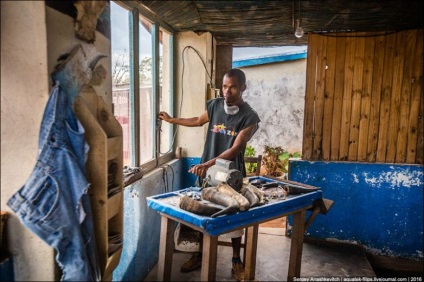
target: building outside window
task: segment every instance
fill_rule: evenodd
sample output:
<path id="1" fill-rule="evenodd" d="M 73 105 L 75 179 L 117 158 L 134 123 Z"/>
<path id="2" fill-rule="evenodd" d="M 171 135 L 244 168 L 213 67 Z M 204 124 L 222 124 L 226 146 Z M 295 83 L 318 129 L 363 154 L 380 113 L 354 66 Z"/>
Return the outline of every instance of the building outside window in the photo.
<path id="1" fill-rule="evenodd" d="M 166 111 L 172 115 L 173 103 L 173 86 L 172 65 L 173 61 L 172 54 L 173 34 L 157 23 L 140 14 L 136 7 L 130 7 L 118 2 L 111 1 L 112 51 L 112 98 L 114 114 L 122 126 L 124 146 L 123 145 L 124 166 L 142 166 L 148 170 L 155 167 L 169 159 L 172 153 L 173 129 L 170 124 L 158 122 L 156 117 L 159 111 Z"/>

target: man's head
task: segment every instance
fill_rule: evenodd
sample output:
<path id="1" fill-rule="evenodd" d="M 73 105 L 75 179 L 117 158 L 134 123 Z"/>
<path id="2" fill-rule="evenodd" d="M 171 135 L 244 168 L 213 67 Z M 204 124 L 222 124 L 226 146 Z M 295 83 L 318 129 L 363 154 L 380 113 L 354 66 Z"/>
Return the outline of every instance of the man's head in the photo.
<path id="1" fill-rule="evenodd" d="M 225 101 L 228 106 L 239 105 L 242 101 L 242 94 L 246 87 L 246 78 L 244 72 L 238 69 L 232 69 L 224 75 L 222 89 Z"/>

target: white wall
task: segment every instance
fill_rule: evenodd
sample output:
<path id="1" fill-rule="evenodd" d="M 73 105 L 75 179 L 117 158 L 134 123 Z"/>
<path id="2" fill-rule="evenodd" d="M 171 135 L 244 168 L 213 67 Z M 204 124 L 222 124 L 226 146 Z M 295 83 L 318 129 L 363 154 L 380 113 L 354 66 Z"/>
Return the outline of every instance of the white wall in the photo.
<path id="1" fill-rule="evenodd" d="M 182 53 L 186 46 L 191 46 L 197 50 L 208 68 L 209 73 L 210 69 L 212 49 L 211 43 L 212 39 L 210 32 L 199 35 L 193 32 L 184 32 L 176 34 L 176 48 L 174 54 L 174 60 L 177 66 L 175 81 L 175 92 L 177 95 L 175 102 L 176 107 L 174 116 L 186 118 L 198 116 L 205 111 L 206 107 L 207 93 L 207 86 L 209 82 L 209 78 L 201 61 L 195 51 L 189 48 L 184 53 L 184 75 L 182 83 L 182 70 L 183 66 Z M 191 128 L 187 127 L 179 126 L 176 141 L 177 147 L 182 147 L 183 153 L 183 157 L 199 157 L 202 155 L 207 125 L 201 127 L 195 127 Z M 182 108 L 180 107 L 181 99 L 183 99 Z"/>
<path id="2" fill-rule="evenodd" d="M 248 102 L 257 112 L 261 120 L 258 130 L 247 145 L 254 147 L 256 154 L 263 154 L 264 146 L 280 146 L 290 152 L 301 152 L 302 148 L 303 128 L 304 101 L 306 78 L 306 59 L 239 68 L 245 72 L 247 81 L 247 88 L 243 95 L 244 100 Z"/>
<path id="3" fill-rule="evenodd" d="M 20 281 L 30 280 L 45 281 L 52 281 L 54 277 L 53 268 L 54 264 L 53 250 L 49 247 L 30 231 L 24 227 L 6 205 L 7 200 L 26 182 L 35 164 L 37 153 L 39 127 L 49 92 L 48 81 L 47 45 L 44 1 L 1 1 L 1 160 L 1 210 L 9 213 L 7 232 L 9 250 L 13 256 L 13 261 L 15 269 L 15 280 Z"/>

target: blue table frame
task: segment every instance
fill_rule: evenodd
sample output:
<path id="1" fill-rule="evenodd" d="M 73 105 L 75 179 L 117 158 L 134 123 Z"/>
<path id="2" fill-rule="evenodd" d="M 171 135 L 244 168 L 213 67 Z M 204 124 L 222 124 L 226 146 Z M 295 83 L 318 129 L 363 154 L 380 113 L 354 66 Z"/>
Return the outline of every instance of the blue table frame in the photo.
<path id="1" fill-rule="evenodd" d="M 203 233 L 203 241 L 201 279 L 203 281 L 215 281 L 216 277 L 216 270 L 218 238 L 219 235 L 242 228 L 247 228 L 247 234 L 245 244 L 246 257 L 245 258 L 245 272 L 247 280 L 253 280 L 255 277 L 257 242 L 259 224 L 265 222 L 292 214 L 294 217 L 291 239 L 291 245 L 289 261 L 288 280 L 292 281 L 294 277 L 300 277 L 301 260 L 305 227 L 305 222 L 306 210 L 316 207 L 315 202 L 322 200 L 322 193 L 320 190 L 298 195 L 289 195 L 287 199 L 252 208 L 246 211 L 214 218 L 194 214 L 181 209 L 164 201 L 164 198 L 180 195 L 188 191 L 200 191 L 196 186 L 178 191 L 162 194 L 147 198 L 148 206 L 161 214 L 161 232 L 158 267 L 158 280 L 163 281 L 171 281 L 172 258 L 174 249 L 174 230 L 175 222 L 179 222 Z M 284 181 L 278 181 L 284 184 Z"/>

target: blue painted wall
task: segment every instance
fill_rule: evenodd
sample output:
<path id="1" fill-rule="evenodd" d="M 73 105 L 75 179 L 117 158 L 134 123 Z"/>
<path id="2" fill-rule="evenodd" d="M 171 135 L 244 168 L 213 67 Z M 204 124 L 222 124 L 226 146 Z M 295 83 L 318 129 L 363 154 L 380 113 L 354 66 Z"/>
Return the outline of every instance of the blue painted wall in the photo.
<path id="1" fill-rule="evenodd" d="M 184 173 L 182 166 L 182 160 L 175 160 L 168 164 L 172 167 L 165 169 L 166 177 L 163 176 L 164 171 L 161 169 L 157 169 L 146 175 L 140 180 L 129 186 L 124 189 L 124 235 L 123 248 L 120 263 L 113 273 L 113 281 L 142 281 L 148 274 L 157 262 L 159 251 L 160 225 L 160 215 L 155 211 L 148 208 L 146 198 L 155 195 L 165 193 L 165 181 L 170 191 L 182 189 L 181 184 L 181 177 Z"/>
<path id="2" fill-rule="evenodd" d="M 423 259 L 423 166 L 417 165 L 380 164 L 338 162 L 312 162 L 293 159 L 290 163 L 289 179 L 322 188 L 323 197 L 336 201 L 327 215 L 318 215 L 307 231 L 307 236 L 318 238 L 329 238 L 348 241 L 363 245 L 373 253 L 406 258 Z"/>
<path id="3" fill-rule="evenodd" d="M 191 165 L 195 165 L 200 163 L 201 158 L 196 157 L 198 158 L 182 158 L 182 168 L 183 174 L 181 180 L 182 180 L 181 185 L 182 188 L 185 188 L 195 186 L 195 185 L 197 178 L 194 174 L 190 173 L 188 173 L 188 169 L 189 170 Z"/>
<path id="4" fill-rule="evenodd" d="M 190 165 L 200 163 L 200 158 L 182 158 L 184 159 L 173 160 L 168 164 L 172 167 L 165 170 L 167 176 L 164 178 L 162 169 L 158 169 L 146 175 L 140 180 L 129 186 L 124 189 L 124 238 L 123 249 L 120 263 L 113 273 L 113 281 L 143 281 L 148 274 L 157 262 L 159 253 L 160 231 L 160 217 L 159 213 L 148 208 L 146 198 L 147 197 L 165 193 L 165 180 L 170 190 L 174 191 L 193 186 L 196 179 L 194 175 L 188 172 Z"/>
<path id="5" fill-rule="evenodd" d="M 3 257 L 3 253 L 1 258 L 0 265 L 0 281 L 6 281 L 11 282 L 15 281 L 14 269 L 13 264 L 13 259 L 11 256 L 5 257 Z"/>

